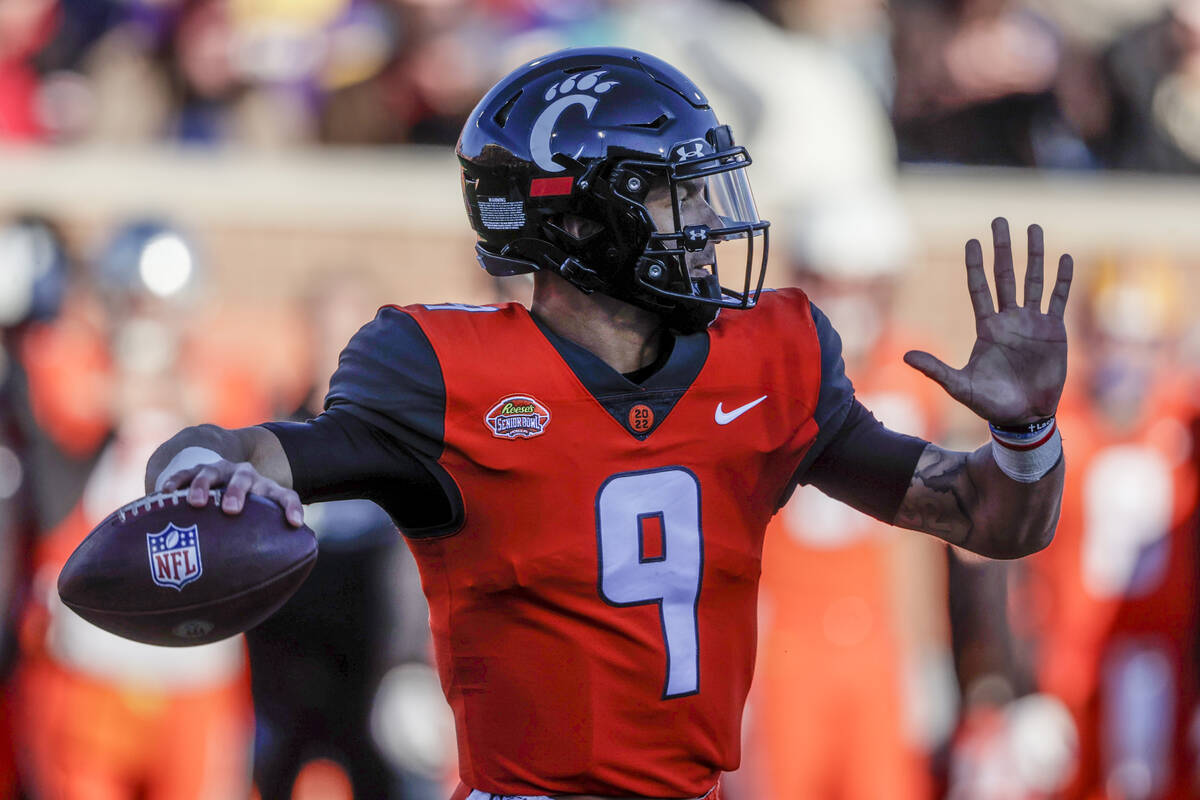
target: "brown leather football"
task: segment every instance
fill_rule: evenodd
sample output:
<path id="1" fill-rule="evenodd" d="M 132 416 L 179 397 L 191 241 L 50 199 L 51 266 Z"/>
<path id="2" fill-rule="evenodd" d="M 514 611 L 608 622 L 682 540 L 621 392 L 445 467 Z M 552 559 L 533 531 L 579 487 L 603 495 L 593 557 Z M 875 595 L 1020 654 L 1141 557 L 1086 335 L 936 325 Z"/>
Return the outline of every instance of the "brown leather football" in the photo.
<path id="1" fill-rule="evenodd" d="M 318 549 L 315 535 L 307 526 L 291 527 L 278 503 L 257 495 L 249 495 L 241 514 L 227 514 L 220 509 L 221 490 L 211 490 L 208 504 L 197 509 L 186 502 L 187 488 L 172 492 L 152 494 L 117 510 L 100 523 L 75 550 L 58 577 L 58 593 L 65 604 L 89 622 L 125 638 L 154 645 L 189 646 L 214 642 L 248 630 L 272 615 L 299 588 L 314 565 Z"/>

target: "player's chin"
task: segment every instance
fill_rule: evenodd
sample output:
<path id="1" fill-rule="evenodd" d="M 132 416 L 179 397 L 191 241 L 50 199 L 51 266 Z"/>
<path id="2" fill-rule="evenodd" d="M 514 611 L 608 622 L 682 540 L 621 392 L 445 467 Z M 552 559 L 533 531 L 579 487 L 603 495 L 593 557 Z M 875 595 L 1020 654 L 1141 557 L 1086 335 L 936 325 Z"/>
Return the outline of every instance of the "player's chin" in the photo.
<path id="1" fill-rule="evenodd" d="M 687 266 L 689 277 L 693 279 L 703 279 L 714 273 L 715 267 L 715 254 L 704 252 L 697 255 L 700 256 L 694 260 L 689 260 Z"/>

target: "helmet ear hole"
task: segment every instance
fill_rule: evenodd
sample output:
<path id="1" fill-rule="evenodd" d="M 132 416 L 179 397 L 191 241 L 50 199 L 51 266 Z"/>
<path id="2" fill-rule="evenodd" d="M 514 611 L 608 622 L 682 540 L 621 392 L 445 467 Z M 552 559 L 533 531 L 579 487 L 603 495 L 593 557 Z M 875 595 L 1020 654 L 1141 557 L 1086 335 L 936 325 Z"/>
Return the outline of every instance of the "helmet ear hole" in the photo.
<path id="1" fill-rule="evenodd" d="M 581 244 L 586 243 L 601 233 L 604 228 L 602 224 L 594 220 L 574 214 L 566 213 L 555 220 L 547 223 L 562 234 Z"/>

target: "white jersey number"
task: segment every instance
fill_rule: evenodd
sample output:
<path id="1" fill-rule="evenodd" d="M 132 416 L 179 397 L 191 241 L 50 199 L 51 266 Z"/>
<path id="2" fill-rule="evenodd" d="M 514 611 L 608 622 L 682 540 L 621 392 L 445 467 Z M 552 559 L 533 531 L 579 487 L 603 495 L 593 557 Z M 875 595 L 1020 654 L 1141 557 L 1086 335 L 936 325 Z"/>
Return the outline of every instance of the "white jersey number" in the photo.
<path id="1" fill-rule="evenodd" d="M 1155 450 L 1140 444 L 1110 446 L 1098 453 L 1087 467 L 1083 488 L 1085 520 L 1082 573 L 1085 587 L 1095 598 L 1138 597 L 1148 595 L 1160 586 L 1165 576 L 1170 558 L 1170 534 L 1175 490 L 1172 471 L 1164 456 Z"/>
<path id="2" fill-rule="evenodd" d="M 616 606 L 658 604 L 666 651 L 666 675 L 664 699 L 689 695 L 699 691 L 698 606 L 703 558 L 700 511 L 700 485 L 695 475 L 682 467 L 671 467 L 652 471 L 616 474 L 605 481 L 597 496 L 597 526 L 600 567 L 599 591 L 604 600 Z"/>

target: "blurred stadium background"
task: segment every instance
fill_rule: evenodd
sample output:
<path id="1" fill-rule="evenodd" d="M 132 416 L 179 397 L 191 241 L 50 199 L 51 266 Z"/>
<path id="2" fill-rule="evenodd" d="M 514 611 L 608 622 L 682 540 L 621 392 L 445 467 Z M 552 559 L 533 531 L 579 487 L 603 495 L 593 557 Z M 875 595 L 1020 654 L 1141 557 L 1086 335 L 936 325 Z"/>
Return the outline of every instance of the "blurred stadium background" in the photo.
<path id="1" fill-rule="evenodd" d="M 750 173 L 763 216 L 773 221 L 770 283 L 810 285 L 847 340 L 851 374 L 885 422 L 965 447 L 984 440 L 983 426 L 890 370 L 910 342 L 961 364 L 973 339 L 960 255 L 967 237 L 988 241 L 990 218 L 1008 216 L 1020 262 L 1026 224 L 1043 225 L 1050 270 L 1059 252 L 1073 253 L 1071 426 L 1062 421 L 1067 450 L 1083 442 L 1055 551 L 1024 567 L 972 563 L 926 541 L 865 529 L 861 522 L 814 509 L 781 513 L 765 580 L 761 674 L 746 719 L 746 764 L 725 786 L 730 798 L 1200 798 L 1200 719 L 1196 713 L 1196 482 L 1192 377 L 1200 365 L 1200 277 L 1200 3 L 1195 0 L 4 0 L 0 3 L 0 493 L 9 757 L 0 757 L 0 799 L 248 797 L 252 752 L 257 793 L 272 798 L 439 798 L 453 782 L 452 741 L 428 670 L 423 611 L 403 549 L 363 507 L 316 511 L 331 566 L 297 612 L 250 640 L 253 678 L 236 652 L 156 657 L 77 630 L 51 595 L 55 568 L 94 520 L 138 494 L 144 454 L 181 424 L 210 420 L 233 426 L 316 412 L 340 344 L 383 303 L 521 301 L 529 284 L 495 282 L 475 265 L 452 152 L 459 128 L 481 93 L 516 64 L 559 46 L 608 43 L 650 50 L 693 77 L 757 162 Z M 212 739 L 169 739 L 166 729 L 200 730 Z M 258 724 L 251 728 L 247 689 L 252 684 Z M 158 748 L 186 752 L 177 765 Z"/>

